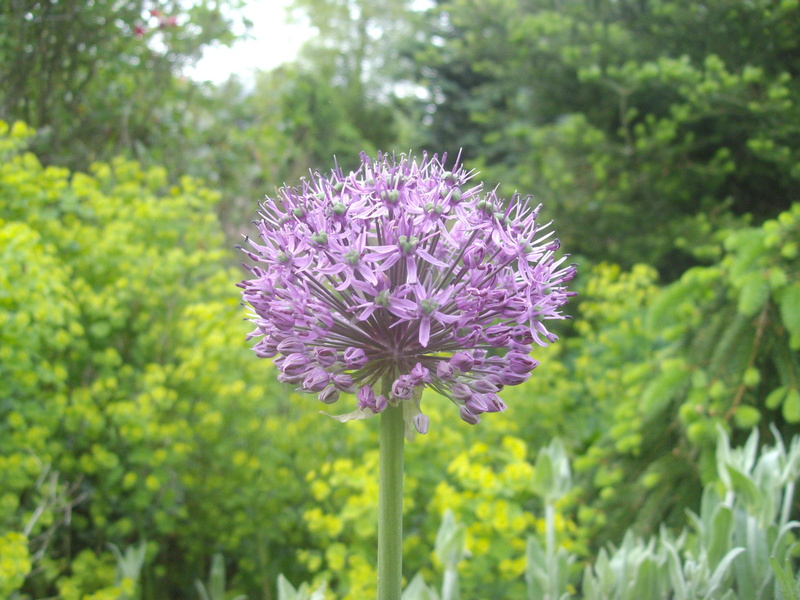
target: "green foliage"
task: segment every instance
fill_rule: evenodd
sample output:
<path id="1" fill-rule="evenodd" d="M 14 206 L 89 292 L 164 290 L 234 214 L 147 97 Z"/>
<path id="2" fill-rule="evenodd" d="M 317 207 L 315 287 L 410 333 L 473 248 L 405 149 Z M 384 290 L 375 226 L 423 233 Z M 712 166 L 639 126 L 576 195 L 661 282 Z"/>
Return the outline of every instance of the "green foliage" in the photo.
<path id="1" fill-rule="evenodd" d="M 196 579 L 195 584 L 200 600 L 226 600 L 226 580 L 224 559 L 221 553 L 216 553 L 212 558 L 207 585 Z M 247 596 L 239 595 L 230 599 L 233 600 L 247 600 Z M 279 579 L 279 595 L 280 591 L 280 577 Z"/>
<path id="2" fill-rule="evenodd" d="M 457 580 L 470 598 L 516 598 L 570 595 L 648 598 L 670 589 L 676 598 L 795 597 L 797 589 L 793 560 L 795 445 L 758 448 L 771 423 L 788 440 L 800 425 L 800 234 L 798 116 L 798 1 L 606 2 L 583 0 L 449 0 L 415 15 L 406 2 L 297 1 L 320 32 L 298 62 L 258 76 L 252 89 L 234 79 L 219 87 L 182 80 L 179 72 L 210 42 L 230 43 L 234 0 L 221 3 L 107 2 L 10 3 L 0 9 L 0 118 L 24 118 L 38 127 L 0 126 L 0 597 L 196 599 L 195 581 L 209 579 L 200 595 L 272 599 L 278 574 L 315 584 L 296 589 L 281 577 L 278 598 L 363 598 L 375 594 L 376 422 L 340 424 L 315 413 L 313 402 L 277 385 L 270 366 L 247 351 L 231 261 L 224 237 L 242 234 L 258 197 L 315 169 L 353 166 L 359 151 L 394 150 L 395 142 L 463 153 L 487 180 L 537 195 L 568 251 L 583 256 L 573 323 L 562 328 L 562 342 L 534 353 L 542 363 L 528 383 L 502 391 L 510 410 L 472 428 L 448 418 L 440 398 L 425 396 L 432 432 L 407 446 L 404 559 L 408 598 L 439 598 L 426 581 L 443 581 L 442 596 L 451 597 Z M 429 96 L 415 107 L 406 77 L 410 67 Z M 203 176 L 222 189 L 221 196 L 191 176 Z"/>
<path id="3" fill-rule="evenodd" d="M 319 85 L 336 90 L 337 106 L 347 116 L 343 121 L 348 121 L 364 142 L 385 151 L 396 150 L 404 151 L 408 148 L 393 148 L 397 138 L 396 124 L 400 94 L 396 83 L 403 81 L 409 68 L 409 63 L 397 60 L 405 39 L 416 33 L 411 0 L 293 0 L 294 11 L 302 12 L 312 26 L 318 31 L 318 35 L 305 43 L 299 62 L 307 70 L 319 75 Z"/>
<path id="4" fill-rule="evenodd" d="M 15 532 L 7 532 L 0 539 L 0 592 L 5 597 L 11 597 L 12 593 L 20 589 L 32 567 L 28 546 L 28 540 L 23 534 Z"/>
<path id="5" fill-rule="evenodd" d="M 681 525 L 686 507 L 693 507 L 701 486 L 715 475 L 714 455 L 718 425 L 724 426 L 737 439 L 755 425 L 775 422 L 782 434 L 793 434 L 798 413 L 795 393 L 800 367 L 790 327 L 782 317 L 793 309 L 781 309 L 800 275 L 797 259 L 783 249 L 797 243 L 800 205 L 759 226 L 719 232 L 718 263 L 689 270 L 679 280 L 657 292 L 645 277 L 634 287 L 633 273 L 624 275 L 600 265 L 583 285 L 575 327 L 580 336 L 566 339 L 562 365 L 553 366 L 548 358 L 532 380 L 506 396 L 511 405 L 519 393 L 533 399 L 536 419 L 527 426 L 529 432 L 549 420 L 550 410 L 570 417 L 553 417 L 549 435 L 563 435 L 581 455 L 575 462 L 577 478 L 585 485 L 587 508 L 582 512 L 594 542 L 619 540 L 632 515 L 640 533 L 654 533 L 661 523 Z M 764 286 L 754 310 L 750 288 L 755 280 Z M 552 406 L 539 408 L 539 397 L 547 399 Z"/>
<path id="6" fill-rule="evenodd" d="M 301 415 L 298 402 L 284 403 L 285 395 L 264 364 L 253 360 L 244 340 L 247 327 L 230 327 L 242 319 L 227 250 L 220 250 L 223 238 L 212 209 L 219 196 L 186 176 L 171 186 L 163 169 L 145 169 L 125 160 L 94 164 L 91 175 L 41 166 L 34 156 L 16 151 L 30 132 L 20 125 L 1 127 L 0 148 L 5 157 L 0 172 L 0 459 L 0 537 L 21 534 L 30 540 L 30 561 L 36 565 L 22 589 L 43 596 L 58 588 L 86 595 L 115 585 L 114 555 L 101 551 L 109 542 L 123 548 L 144 537 L 150 540 L 141 582 L 142 599 L 185 593 L 205 569 L 211 553 L 217 549 L 240 559 L 235 586 L 260 590 L 280 572 L 297 571 L 283 549 L 297 540 L 305 473 L 324 455 L 316 441 L 297 448 L 294 442 L 320 423 L 319 415 Z M 88 566 L 80 575 L 75 571 L 78 556 Z M 15 562 L 17 574 L 28 572 L 24 562 Z"/>
<path id="7" fill-rule="evenodd" d="M 465 545 L 465 538 L 466 530 L 464 524 L 456 522 L 453 512 L 448 509 L 444 514 L 442 521 L 436 536 L 434 555 L 444 569 L 441 596 L 435 590 L 426 584 L 421 573 L 417 574 L 403 591 L 401 600 L 445 600 L 460 600 L 460 589 L 457 569 L 459 564 L 470 556 Z"/>
<path id="8" fill-rule="evenodd" d="M 182 150 L 185 105 L 191 101 L 196 85 L 180 79 L 181 69 L 199 57 L 203 46 L 213 43 L 229 44 L 234 40 L 232 11 L 243 6 L 241 0 L 225 0 L 221 2 L 183 2 L 179 0 L 128 0 L 124 2 L 67 0 L 52 2 L 26 1 L 1 4 L 0 18 L 0 120 L 23 120 L 38 130 L 32 145 L 44 164 L 57 164 L 84 169 L 92 162 L 123 153 L 142 159 L 149 158 L 174 166 L 168 159 Z"/>
<path id="9" fill-rule="evenodd" d="M 774 557 L 770 557 L 770 564 L 774 571 L 779 584 L 780 595 L 777 597 L 783 600 L 796 600 L 800 595 L 800 582 L 793 577 L 790 562 L 787 560 L 785 565 L 781 565 Z"/>
<path id="10" fill-rule="evenodd" d="M 727 225 L 737 215 L 751 214 L 760 220 L 775 216 L 795 198 L 798 178 L 797 46 L 800 7 L 794 2 L 724 0 L 706 8 L 690 1 L 617 2 L 529 0 L 523 2 L 454 0 L 438 3 L 429 12 L 430 43 L 421 47 L 416 56 L 421 83 L 433 91 L 428 98 L 432 120 L 429 147 L 463 150 L 488 180 L 500 182 L 502 189 L 531 191 L 554 214 L 564 246 L 576 253 L 629 266 L 640 260 L 653 265 L 673 279 L 693 262 L 698 247 L 707 243 L 709 223 L 714 230 Z"/>
<path id="11" fill-rule="evenodd" d="M 602 549 L 593 567 L 586 568 L 582 587 L 585 599 L 673 597 L 682 599 L 717 598 L 732 600 L 738 598 L 775 598 L 776 575 L 782 588 L 793 578 L 779 566 L 789 559 L 792 530 L 800 526 L 797 521 L 788 521 L 788 509 L 793 500 L 800 438 L 794 437 L 788 451 L 778 435 L 775 445 L 758 450 L 758 434 L 754 430 L 744 447 L 731 449 L 726 433 L 720 430 L 717 449 L 718 478 L 705 486 L 699 515 L 691 513 L 691 527 L 676 538 L 664 530 L 648 541 L 637 539 L 628 531 L 621 546 L 608 553 Z M 717 492 L 723 490 L 724 498 Z"/>
<path id="12" fill-rule="evenodd" d="M 473 597 L 520 597 L 524 592 L 526 537 L 544 533 L 547 527 L 542 505 L 534 492 L 535 469 L 526 443 L 518 437 L 518 415 L 497 415 L 482 428 L 473 428 L 453 419 L 443 399 L 435 396 L 423 398 L 424 409 L 431 419 L 430 431 L 436 435 L 419 436 L 406 447 L 404 571 L 417 576 L 407 592 L 412 599 L 433 593 L 426 583 L 441 577 L 443 599 L 457 581 Z M 313 582 L 328 581 L 333 592 L 342 600 L 369 597 L 375 591 L 376 483 L 377 449 L 364 452 L 358 460 L 339 458 L 308 474 L 316 504 L 305 512 L 305 520 L 313 547 L 300 550 L 296 556 L 315 575 Z M 569 517 L 575 506 L 576 491 L 570 490 L 554 507 L 551 522 L 555 537 L 566 546 L 578 550 L 575 524 Z M 343 435 L 343 448 L 374 447 L 374 432 L 365 437 L 370 422 L 348 423 Z M 443 522 L 439 518 L 450 510 L 455 520 L 451 527 L 447 516 Z M 463 559 L 461 538 L 469 554 L 468 561 Z"/>
<path id="13" fill-rule="evenodd" d="M 99 555 L 90 550 L 86 549 L 77 554 L 70 563 L 70 575 L 59 578 L 57 585 L 59 596 L 65 600 L 122 600 L 133 597 L 135 590 L 132 580 L 121 580 L 118 586 L 115 581 L 116 571 L 113 555 L 107 554 Z"/>
<path id="14" fill-rule="evenodd" d="M 795 436 L 787 447 L 774 429 L 775 443 L 758 448 L 758 431 L 754 429 L 742 447 L 732 447 L 726 434 L 720 429 L 717 446 L 717 476 L 704 487 L 699 513 L 690 513 L 689 525 L 674 533 L 663 526 L 657 534 L 643 538 L 628 530 L 619 544 L 602 548 L 594 559 L 584 565 L 583 573 L 570 567 L 579 557 L 567 550 L 564 540 L 557 544 L 550 537 L 552 518 L 546 515 L 545 548 L 538 535 L 529 538 L 524 557 L 526 590 L 501 591 L 496 578 L 489 578 L 486 593 L 467 587 L 469 597 L 491 597 L 539 599 L 634 600 L 641 598 L 674 598 L 682 600 L 739 600 L 795 597 L 797 589 L 791 560 L 796 545 L 793 531 L 800 527 L 800 522 L 788 520 L 789 508 L 794 503 L 794 489 L 800 463 L 800 437 Z M 456 577 L 451 578 L 448 586 L 448 570 L 457 565 L 462 573 L 469 573 L 476 557 L 463 551 L 465 525 L 456 522 L 451 512 L 446 511 L 437 535 L 435 557 L 445 564 L 442 600 L 457 598 L 460 592 Z M 440 596 L 419 573 L 410 581 L 403 594 L 403 600 L 438 600 Z M 540 452 L 564 460 L 563 448 L 556 442 Z M 567 460 L 565 471 L 571 470 Z"/>
<path id="15" fill-rule="evenodd" d="M 278 579 L 278 600 L 324 600 L 324 596 L 325 588 L 324 584 L 315 590 L 311 591 L 306 583 L 301 584 L 296 590 L 286 578 L 280 575 Z"/>

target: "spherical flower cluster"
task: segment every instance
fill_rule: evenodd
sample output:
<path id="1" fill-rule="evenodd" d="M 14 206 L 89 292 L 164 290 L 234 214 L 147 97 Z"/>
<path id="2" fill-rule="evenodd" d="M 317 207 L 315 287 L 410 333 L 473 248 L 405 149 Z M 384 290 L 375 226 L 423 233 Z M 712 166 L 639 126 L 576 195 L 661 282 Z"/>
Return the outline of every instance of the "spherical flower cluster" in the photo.
<path id="1" fill-rule="evenodd" d="M 297 188 L 284 188 L 263 202 L 257 222 L 261 242 L 248 240 L 252 278 L 241 283 L 244 301 L 252 306 L 256 355 L 273 359 L 281 373 L 279 379 L 316 395 L 323 403 L 335 403 L 342 392 L 356 393 L 358 409 L 340 419 L 362 418 L 402 402 L 407 423 L 424 434 L 429 424 L 418 403 L 425 386 L 453 400 L 466 423 L 477 424 L 481 414 L 506 409 L 498 394 L 503 387 L 524 383 L 538 363 L 530 355 L 533 344 L 545 345 L 557 339 L 545 326 L 545 320 L 565 318 L 558 310 L 573 294 L 565 286 L 577 269 L 553 255 L 560 246 L 552 231 L 537 222 L 539 207 L 517 194 L 507 202 L 471 183 L 472 175 L 457 163 L 448 171 L 436 155 L 419 160 L 385 155 L 372 160 L 362 153 L 362 167 L 346 176 L 338 167 L 327 177 L 316 173 Z"/>

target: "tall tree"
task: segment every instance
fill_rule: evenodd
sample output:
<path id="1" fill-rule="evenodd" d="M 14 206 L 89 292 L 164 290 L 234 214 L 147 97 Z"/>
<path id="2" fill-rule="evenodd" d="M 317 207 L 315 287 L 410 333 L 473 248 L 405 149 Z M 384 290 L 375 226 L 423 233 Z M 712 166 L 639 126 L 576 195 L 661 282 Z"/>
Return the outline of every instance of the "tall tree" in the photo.
<path id="1" fill-rule="evenodd" d="M 398 83 L 409 79 L 411 63 L 404 55 L 403 49 L 409 36 L 413 34 L 416 17 L 411 0 L 294 0 L 294 10 L 307 16 L 309 22 L 320 34 L 306 43 L 302 53 L 301 63 L 326 78 L 333 86 L 342 90 L 345 111 L 363 137 L 377 147 L 387 148 L 397 140 L 398 134 L 395 111 L 399 97 Z"/>
<path id="2" fill-rule="evenodd" d="M 176 156 L 183 136 L 181 115 L 195 91 L 194 83 L 181 78 L 181 69 L 199 57 L 204 46 L 212 42 L 230 44 L 233 40 L 231 11 L 243 5 L 243 0 L 203 0 L 189 3 L 178 0 L 94 0 L 62 0 L 55 2 L 36 0 L 12 0 L 0 4 L 0 119 L 21 120 L 38 129 L 38 135 L 31 144 L 44 162 L 83 167 L 92 161 L 123 152 L 144 159 L 157 148 L 162 156 Z"/>
<path id="3" fill-rule="evenodd" d="M 702 233 L 700 221 L 709 218 L 723 224 L 730 215 L 752 214 L 760 221 L 788 207 L 798 182 L 800 116 L 794 101 L 800 91 L 796 77 L 800 63 L 800 6 L 791 2 L 727 0 L 710 4 L 679 1 L 524 0 L 454 0 L 437 4 L 429 13 L 430 42 L 418 52 L 418 80 L 430 88 L 430 146 L 464 150 L 486 177 L 534 191 L 560 221 L 573 223 L 561 232 L 576 252 L 629 264 L 634 260 L 654 261 L 667 276 L 677 276 L 692 260 L 688 240 Z"/>

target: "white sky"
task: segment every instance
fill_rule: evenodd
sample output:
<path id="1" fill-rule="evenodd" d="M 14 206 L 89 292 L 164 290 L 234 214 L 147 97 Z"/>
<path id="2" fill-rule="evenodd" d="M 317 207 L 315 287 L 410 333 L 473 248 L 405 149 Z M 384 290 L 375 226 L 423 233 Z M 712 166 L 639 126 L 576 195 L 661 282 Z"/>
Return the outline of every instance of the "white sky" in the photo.
<path id="1" fill-rule="evenodd" d="M 292 0 L 250 0 L 242 13 L 254 23 L 247 38 L 237 41 L 231 48 L 221 47 L 207 47 L 201 60 L 187 73 L 195 80 L 209 80 L 216 83 L 224 82 L 232 74 L 238 74 L 242 80 L 250 80 L 256 69 L 269 70 L 296 57 L 301 45 L 313 35 L 313 30 L 306 23 L 289 23 L 286 9 Z"/>

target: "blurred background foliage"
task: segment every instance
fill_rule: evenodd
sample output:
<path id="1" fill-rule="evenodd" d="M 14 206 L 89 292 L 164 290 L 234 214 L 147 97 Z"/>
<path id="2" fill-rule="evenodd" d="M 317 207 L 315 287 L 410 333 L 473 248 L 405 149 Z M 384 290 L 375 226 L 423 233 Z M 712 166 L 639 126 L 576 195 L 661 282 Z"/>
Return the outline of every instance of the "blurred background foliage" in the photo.
<path id="1" fill-rule="evenodd" d="M 541 555 L 549 531 L 571 558 L 568 591 L 590 595 L 580 582 L 602 582 L 612 550 L 632 547 L 632 539 L 690 527 L 702 539 L 700 521 L 733 509 L 705 489 L 750 488 L 719 469 L 720 430 L 741 446 L 755 427 L 763 446 L 800 434 L 800 3 L 796 0 L 481 0 L 416 3 L 405 0 L 296 0 L 295 7 L 318 32 L 294 62 L 257 75 L 253 81 L 196 82 L 184 73 L 208 45 L 235 42 L 242 0 L 154 1 L 9 0 L 0 6 L 0 597 L 17 599 L 114 600 L 277 598 L 279 572 L 295 583 L 327 584 L 327 598 L 360 599 L 374 595 L 376 462 L 375 422 L 340 424 L 318 414 L 318 403 L 278 384 L 269 364 L 249 353 L 235 282 L 243 277 L 233 245 L 247 232 L 259 198 L 315 169 L 355 166 L 360 150 L 458 152 L 490 187 L 533 194 L 581 267 L 573 322 L 562 326 L 560 343 L 538 352 L 542 363 L 530 382 L 503 392 L 510 411 L 469 428 L 438 397 L 425 396 L 431 431 L 407 447 L 405 574 L 432 581 L 454 567 L 433 550 L 446 508 L 461 522 L 469 556 L 457 573 L 466 598 L 530 598 L 530 557 Z M 542 498 L 542 450 L 556 436 L 572 460 L 571 486 L 555 500 Z M 798 508 L 784 499 L 781 526 Z"/>

